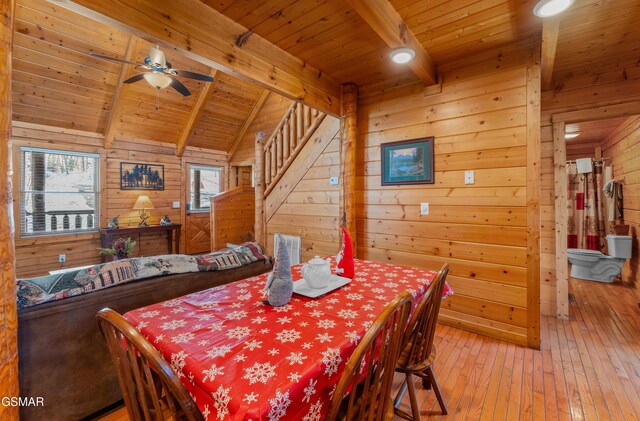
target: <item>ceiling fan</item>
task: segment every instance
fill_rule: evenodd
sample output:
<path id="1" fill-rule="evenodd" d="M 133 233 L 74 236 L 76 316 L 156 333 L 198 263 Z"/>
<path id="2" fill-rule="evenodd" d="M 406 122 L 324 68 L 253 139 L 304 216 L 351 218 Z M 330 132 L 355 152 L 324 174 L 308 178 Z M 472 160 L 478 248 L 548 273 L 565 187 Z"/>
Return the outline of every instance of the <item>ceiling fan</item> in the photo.
<path id="1" fill-rule="evenodd" d="M 184 96 L 191 95 L 190 91 L 175 77 L 178 76 L 208 82 L 212 82 L 215 80 L 211 76 L 184 70 L 173 69 L 170 62 L 166 60 L 164 53 L 157 47 L 151 47 L 149 56 L 145 58 L 144 63 L 136 63 L 132 61 L 109 56 L 92 52 L 91 55 L 105 59 L 126 63 L 141 68 L 146 69 L 151 71 L 137 74 L 127 79 L 123 83 L 130 84 L 145 79 L 149 84 L 159 90 L 170 86 Z M 156 103 L 156 110 L 160 107 Z"/>

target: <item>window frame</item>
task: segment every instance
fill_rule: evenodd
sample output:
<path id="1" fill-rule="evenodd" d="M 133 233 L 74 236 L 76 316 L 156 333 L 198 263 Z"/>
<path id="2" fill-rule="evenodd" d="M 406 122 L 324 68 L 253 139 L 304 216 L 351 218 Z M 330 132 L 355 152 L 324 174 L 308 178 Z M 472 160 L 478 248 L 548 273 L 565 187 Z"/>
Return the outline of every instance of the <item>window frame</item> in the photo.
<path id="1" fill-rule="evenodd" d="M 103 157 L 100 153 L 75 151 L 63 149 L 59 149 L 36 147 L 25 145 L 18 146 L 19 178 L 18 202 L 17 210 L 19 214 L 19 238 L 27 238 L 57 236 L 85 234 L 90 234 L 98 232 L 100 228 L 101 218 L 101 193 L 102 161 Z M 25 200 L 26 194 L 32 194 L 38 192 L 34 190 L 25 191 L 25 152 L 36 152 L 48 154 L 52 154 L 78 156 L 94 158 L 96 160 L 94 166 L 94 191 L 90 194 L 94 194 L 93 226 L 89 228 L 74 229 L 50 231 L 38 231 L 30 232 L 26 231 L 27 224 L 26 217 Z M 85 193 L 87 192 L 54 192 L 57 193 L 67 193 L 72 194 Z M 46 194 L 47 190 L 42 191 Z"/>
<path id="2" fill-rule="evenodd" d="M 192 201 L 191 184 L 192 181 L 191 176 L 192 169 L 202 170 L 209 171 L 218 171 L 220 174 L 220 191 L 216 195 L 222 194 L 224 191 L 224 175 L 225 167 L 218 165 L 211 165 L 192 163 L 188 163 L 187 176 L 187 187 L 186 185 L 187 200 L 186 202 L 189 206 L 188 212 L 193 213 L 210 213 L 211 206 L 203 208 L 202 207 L 195 209 L 191 206 Z"/>

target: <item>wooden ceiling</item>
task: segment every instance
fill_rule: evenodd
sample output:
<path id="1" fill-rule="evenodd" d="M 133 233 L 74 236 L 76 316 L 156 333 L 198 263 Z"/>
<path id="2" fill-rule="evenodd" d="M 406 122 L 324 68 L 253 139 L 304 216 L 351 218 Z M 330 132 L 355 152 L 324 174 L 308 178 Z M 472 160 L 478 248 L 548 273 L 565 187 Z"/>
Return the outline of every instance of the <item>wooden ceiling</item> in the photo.
<path id="1" fill-rule="evenodd" d="M 417 80 L 415 74 L 405 66 L 392 63 L 388 57 L 392 48 L 383 42 L 380 36 L 343 0 L 319 0 L 294 2 L 289 0 L 201 0 L 205 3 L 286 51 L 328 74 L 341 83 L 355 83 L 360 86 L 385 83 L 396 84 Z M 390 2 L 422 45 L 438 64 L 498 46 L 507 44 L 540 32 L 540 23 L 531 15 L 534 1 L 492 0 L 432 0 L 428 1 L 410 0 L 391 0 Z"/>
<path id="2" fill-rule="evenodd" d="M 570 73 L 577 73 L 581 71 L 608 68 L 616 64 L 630 61 L 636 64 L 640 58 L 640 5 L 638 0 L 617 0 L 613 1 L 593 0 L 581 0 L 575 2 L 572 7 L 560 16 L 560 25 L 557 48 L 557 59 L 554 68 L 554 79 L 560 79 Z"/>
<path id="3" fill-rule="evenodd" d="M 569 145 L 572 144 L 598 144 L 602 142 L 628 119 L 628 117 L 620 117 L 618 118 L 605 119 L 576 123 L 567 123 L 565 129 L 565 133 L 580 133 L 580 135 L 573 139 L 567 139 L 566 143 Z"/>
<path id="4" fill-rule="evenodd" d="M 88 19 L 48 2 L 40 0 L 17 0 L 13 56 L 13 120 L 108 134 L 114 137 L 141 138 L 179 144 L 185 128 L 188 145 L 225 151 L 229 151 L 264 90 L 256 85 L 221 72 L 215 73 L 215 80 L 202 101 L 202 109 L 198 110 L 196 104 L 205 84 L 191 79 L 179 78 L 191 92 L 191 96 L 184 97 L 170 87 L 159 92 L 160 110 L 155 110 L 156 90 L 144 81 L 125 85 L 118 83 L 139 71 L 131 66 L 91 56 L 91 51 L 143 63 L 152 45 L 127 33 Z M 209 67 L 165 49 L 165 55 L 174 68 L 208 74 L 212 72 Z M 189 122 L 199 110 L 198 119 Z"/>
<path id="5" fill-rule="evenodd" d="M 150 43 L 121 30 L 79 15 L 64 8 L 74 3 L 53 3 L 41 0 L 18 0 L 14 54 L 14 119 L 23 121 L 104 133 L 107 140 L 120 136 L 135 137 L 172 142 L 181 150 L 186 144 L 225 151 L 233 150 L 266 98 L 265 86 L 294 98 L 329 107 L 334 114 L 339 107 L 339 83 L 383 88 L 430 79 L 413 68 L 392 63 L 387 56 L 394 46 L 395 26 L 383 22 L 405 22 L 409 41 L 420 47 L 426 66 L 444 67 L 460 58 L 532 38 L 541 39 L 542 21 L 531 13 L 536 0 L 184 0 L 178 8 L 175 3 L 140 0 L 138 10 L 123 0 L 107 3 L 85 0 L 74 0 L 77 6 L 93 8 L 103 15 L 129 21 L 118 27 L 133 31 L 145 27 L 154 33 L 144 38 L 157 39 L 176 48 L 162 48 L 174 67 L 204 73 L 213 73 L 212 66 L 230 73 L 217 72 L 212 87 L 193 80 L 183 80 L 193 94 L 187 98 L 168 88 L 160 92 L 160 111 L 155 111 L 155 90 L 144 82 L 124 86 L 119 82 L 134 73 L 136 69 L 89 55 L 94 52 L 140 61 L 148 54 Z M 578 74 L 618 65 L 626 71 L 636 71 L 640 51 L 640 30 L 636 29 L 640 16 L 637 0 L 580 0 L 559 18 L 558 38 L 551 75 L 556 83 Z M 188 28 L 187 36 L 169 34 L 178 32 L 179 22 L 201 22 L 201 26 Z M 196 57 L 192 49 L 212 54 L 209 58 Z M 244 32 L 246 45 L 238 44 L 238 36 Z M 217 31 L 207 32 L 205 20 Z M 218 44 L 207 44 L 207 35 Z M 252 78 L 263 86 L 247 81 Z"/>

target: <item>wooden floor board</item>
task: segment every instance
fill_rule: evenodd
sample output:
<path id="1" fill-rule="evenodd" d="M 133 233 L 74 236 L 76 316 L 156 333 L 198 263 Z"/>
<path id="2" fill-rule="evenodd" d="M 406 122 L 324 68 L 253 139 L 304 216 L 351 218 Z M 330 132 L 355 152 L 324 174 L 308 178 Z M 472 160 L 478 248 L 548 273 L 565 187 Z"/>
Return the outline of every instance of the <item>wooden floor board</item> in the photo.
<path id="1" fill-rule="evenodd" d="M 532 350 L 448 326 L 438 325 L 435 342 L 437 349 L 435 372 L 449 410 L 449 416 L 441 416 L 433 391 L 423 389 L 420 381 L 416 381 L 422 419 L 481 420 L 634 420 L 640 418 L 640 293 L 633 288 L 617 283 L 612 285 L 572 279 L 569 285 L 575 299 L 570 302 L 572 319 L 565 321 L 547 317 L 541 317 L 541 351 Z M 120 408 L 102 418 L 103 421 L 127 421 L 126 410 Z M 404 410 L 411 411 L 406 394 L 401 405 Z M 402 379 L 398 376 L 394 385 L 397 390 Z"/>

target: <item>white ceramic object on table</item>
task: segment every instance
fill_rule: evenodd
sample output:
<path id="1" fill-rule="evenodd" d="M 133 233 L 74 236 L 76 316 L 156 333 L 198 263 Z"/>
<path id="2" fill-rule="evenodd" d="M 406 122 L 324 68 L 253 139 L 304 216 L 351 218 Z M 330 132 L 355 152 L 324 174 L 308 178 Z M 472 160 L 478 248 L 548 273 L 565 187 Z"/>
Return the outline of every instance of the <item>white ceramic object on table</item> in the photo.
<path id="1" fill-rule="evenodd" d="M 305 264 L 303 266 L 301 270 L 302 275 L 308 286 L 315 289 L 324 289 L 329 283 L 332 275 L 329 260 L 322 259 L 318 256 L 316 256 Z"/>
<path id="2" fill-rule="evenodd" d="M 294 287 L 293 292 L 299 295 L 311 298 L 317 298 L 344 286 L 351 282 L 350 278 L 341 277 L 337 275 L 332 275 L 330 280 L 328 284 L 323 288 L 318 289 L 310 288 L 307 283 L 304 279 L 299 280 L 294 282 Z"/>

